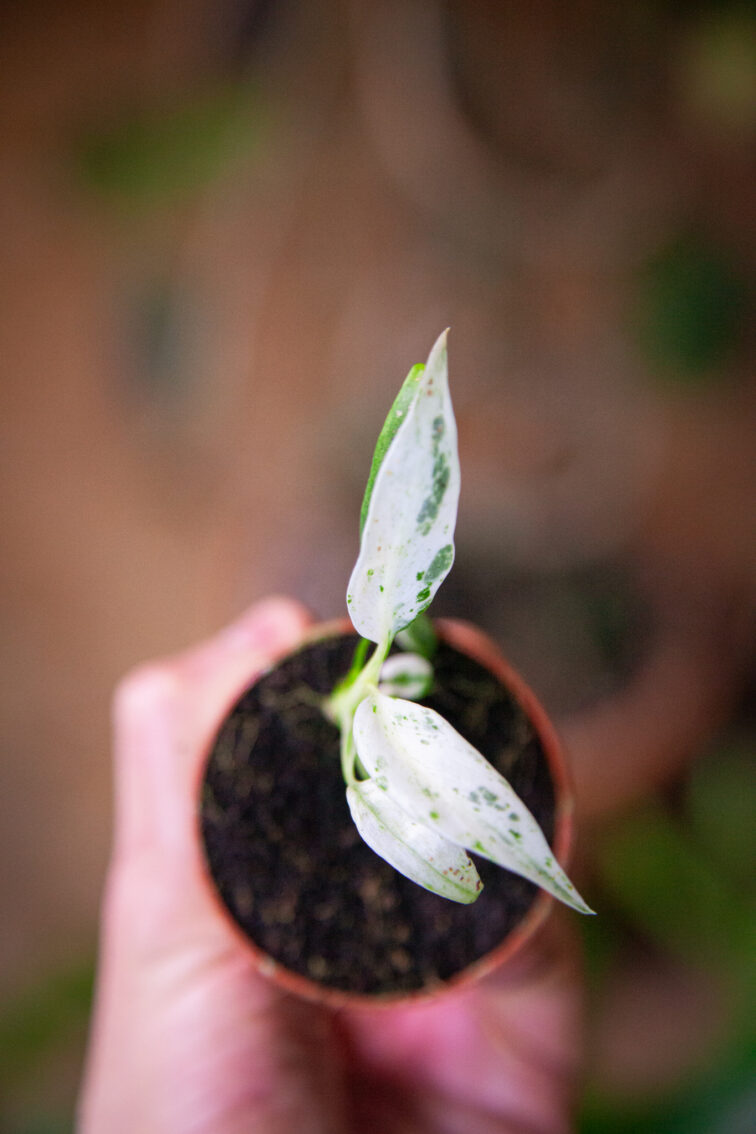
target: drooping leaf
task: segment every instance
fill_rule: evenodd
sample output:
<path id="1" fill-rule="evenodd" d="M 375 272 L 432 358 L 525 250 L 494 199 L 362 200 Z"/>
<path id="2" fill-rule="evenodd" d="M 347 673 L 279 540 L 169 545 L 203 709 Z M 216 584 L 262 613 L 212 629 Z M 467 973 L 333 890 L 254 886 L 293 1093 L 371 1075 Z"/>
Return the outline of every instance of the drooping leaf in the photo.
<path id="1" fill-rule="evenodd" d="M 402 874 L 423 887 L 448 899 L 469 905 L 479 896 L 482 886 L 475 866 L 462 849 L 408 815 L 375 780 L 370 779 L 347 787 L 347 799 L 352 817 L 362 838 L 376 853 Z"/>
<path id="2" fill-rule="evenodd" d="M 355 713 L 354 736 L 357 752 L 364 768 L 408 814 L 429 825 L 443 837 L 532 881 L 580 912 L 592 913 L 561 868 L 534 817 L 507 782 L 480 754 L 435 711 L 402 699 L 386 697 L 378 691 L 362 702 Z"/>
<path id="3" fill-rule="evenodd" d="M 403 419 L 391 437 L 369 485 L 360 552 L 348 586 L 347 603 L 352 622 L 361 635 L 375 642 L 386 641 L 412 622 L 428 605 L 451 567 L 454 556 L 454 536 L 460 480 L 455 421 L 448 390 L 446 332 L 435 343 L 424 369 L 406 382 L 407 404 L 402 403 Z"/>
<path id="4" fill-rule="evenodd" d="M 411 653 L 399 653 L 393 655 L 386 660 L 381 668 L 379 679 L 379 687 L 381 692 L 388 696 L 401 696 L 414 701 L 420 700 L 428 694 L 433 682 L 433 667 L 423 656 Z"/>

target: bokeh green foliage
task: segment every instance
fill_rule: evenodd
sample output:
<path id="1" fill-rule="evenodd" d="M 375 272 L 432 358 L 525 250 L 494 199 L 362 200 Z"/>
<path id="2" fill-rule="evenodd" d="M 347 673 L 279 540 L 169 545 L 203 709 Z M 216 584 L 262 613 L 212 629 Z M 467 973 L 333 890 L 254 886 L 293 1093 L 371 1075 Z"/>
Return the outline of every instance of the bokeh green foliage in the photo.
<path id="1" fill-rule="evenodd" d="M 5 1104 L 38 1077 L 46 1062 L 54 1058 L 66 1045 L 82 1043 L 91 1009 L 95 962 L 87 957 L 64 962 L 52 969 L 33 984 L 0 1005 L 0 1099 Z M 73 1129 L 73 1115 L 31 1115 L 20 1125 L 9 1126 L 10 1119 L 3 1113 L 0 1104 L 0 1129 L 13 1134 L 65 1134 Z"/>
<path id="2" fill-rule="evenodd" d="M 647 1097 L 619 1098 L 593 1084 L 585 1095 L 580 1134 L 747 1134 L 756 1119 L 756 910 L 756 755 L 748 742 L 724 743 L 692 768 L 682 797 L 671 807 L 651 802 L 607 830 L 595 848 L 598 893 L 594 901 L 602 916 L 583 926 L 595 997 L 600 1001 L 604 979 L 628 942 L 643 941 L 683 967 L 711 974 L 727 996 L 729 1012 L 728 1032 L 705 1066 L 666 1092 Z"/>
<path id="3" fill-rule="evenodd" d="M 143 208 L 165 205 L 171 206 L 205 186 L 233 162 L 253 155 L 264 135 L 266 118 L 260 98 L 250 84 L 238 82 L 212 86 L 185 96 L 174 104 L 162 104 L 124 111 L 105 124 L 85 130 L 79 137 L 74 148 L 74 163 L 82 184 L 102 197 L 130 208 Z"/>
<path id="4" fill-rule="evenodd" d="M 744 335 L 748 305 L 748 286 L 742 269 L 732 252 L 715 244 L 694 232 L 686 232 L 659 249 L 641 269 L 635 282 L 632 322 L 638 346 L 652 374 L 663 380 L 680 385 L 703 385 L 717 379 L 735 352 Z"/>

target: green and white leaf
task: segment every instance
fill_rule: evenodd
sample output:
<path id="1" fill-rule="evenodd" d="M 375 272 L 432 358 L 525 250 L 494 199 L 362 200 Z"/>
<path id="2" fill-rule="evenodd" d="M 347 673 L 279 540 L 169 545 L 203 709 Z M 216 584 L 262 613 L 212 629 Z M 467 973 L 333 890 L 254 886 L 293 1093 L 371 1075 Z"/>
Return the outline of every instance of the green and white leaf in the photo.
<path id="1" fill-rule="evenodd" d="M 532 881 L 580 912 L 592 913 L 558 863 L 534 817 L 507 782 L 482 755 L 433 710 L 402 699 L 388 697 L 376 691 L 356 708 L 353 733 L 358 757 L 366 772 L 383 786 L 393 801 L 411 816 L 430 825 L 439 835 Z"/>
<path id="2" fill-rule="evenodd" d="M 364 637 L 378 643 L 390 640 L 427 608 L 454 562 L 454 537 L 460 481 L 456 426 L 448 389 L 446 331 L 433 346 L 424 370 L 412 370 L 392 412 L 401 421 L 395 429 L 390 416 L 380 438 L 390 437 L 386 447 L 379 441 L 366 494 L 360 553 L 348 586 L 347 604 L 354 627 Z"/>
<path id="3" fill-rule="evenodd" d="M 360 517 L 360 536 L 363 532 L 376 478 L 386 453 L 391 443 L 415 397 L 422 373 L 425 369 L 425 364 L 420 363 L 414 365 L 410 370 L 392 405 L 379 435 L 374 452 L 367 484 L 363 498 Z"/>
<path id="4" fill-rule="evenodd" d="M 400 696 L 413 701 L 421 700 L 429 693 L 433 683 L 434 671 L 429 661 L 420 655 L 411 653 L 397 653 L 388 658 L 381 667 L 379 678 L 379 691 L 388 696 Z"/>
<path id="5" fill-rule="evenodd" d="M 347 801 L 355 824 L 364 841 L 380 856 L 399 872 L 414 882 L 445 898 L 465 904 L 474 902 L 483 887 L 475 866 L 462 849 L 407 814 L 376 781 L 371 779 L 347 787 Z"/>

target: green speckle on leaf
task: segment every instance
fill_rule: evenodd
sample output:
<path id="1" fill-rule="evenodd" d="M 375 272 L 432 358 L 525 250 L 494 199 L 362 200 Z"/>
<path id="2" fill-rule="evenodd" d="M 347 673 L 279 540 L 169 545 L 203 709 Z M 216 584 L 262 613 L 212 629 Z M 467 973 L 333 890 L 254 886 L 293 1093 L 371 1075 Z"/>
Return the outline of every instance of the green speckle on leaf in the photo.
<path id="1" fill-rule="evenodd" d="M 418 527 L 423 535 L 428 534 L 438 513 L 450 479 L 450 472 L 446 456 L 442 453 L 438 453 L 435 457 L 433 467 L 433 477 L 431 493 L 424 501 L 417 518 Z"/>
<path id="2" fill-rule="evenodd" d="M 484 801 L 495 810 L 500 811 L 504 811 L 505 807 L 501 804 L 497 802 L 499 798 L 497 794 L 482 786 L 479 789 Z"/>
<path id="3" fill-rule="evenodd" d="M 421 581 L 424 575 L 424 571 L 418 571 L 416 575 L 416 579 L 417 581 Z"/>
<path id="4" fill-rule="evenodd" d="M 439 447 L 445 431 L 445 424 L 443 416 L 439 415 L 434 420 L 432 424 L 432 442 L 433 460 L 431 493 L 424 501 L 417 518 L 418 527 L 423 535 L 427 535 L 437 515 L 451 476 L 447 456 Z"/>
<path id="5" fill-rule="evenodd" d="M 437 552 L 427 570 L 426 575 L 427 581 L 431 583 L 448 570 L 452 562 L 454 553 L 452 544 L 447 544 Z"/>
<path id="6" fill-rule="evenodd" d="M 423 602 L 429 598 L 431 593 L 431 590 L 429 586 L 427 586 L 417 593 L 416 598 L 416 602 Z"/>
<path id="7" fill-rule="evenodd" d="M 438 820 L 440 814 L 436 811 L 432 811 L 428 814 L 430 814 L 430 818 L 434 820 Z"/>

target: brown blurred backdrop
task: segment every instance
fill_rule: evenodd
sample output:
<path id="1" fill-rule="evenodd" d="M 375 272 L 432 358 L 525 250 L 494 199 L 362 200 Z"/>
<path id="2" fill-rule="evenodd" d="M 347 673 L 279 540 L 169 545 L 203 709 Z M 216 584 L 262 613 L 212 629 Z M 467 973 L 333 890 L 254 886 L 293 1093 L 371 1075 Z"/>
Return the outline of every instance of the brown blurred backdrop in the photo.
<path id="1" fill-rule="evenodd" d="M 339 614 L 356 547 L 356 520 L 373 441 L 400 380 L 448 324 L 463 473 L 457 564 L 435 608 L 483 622 L 560 720 L 571 750 L 584 825 L 581 852 L 589 897 L 603 915 L 586 934 L 594 1009 L 582 1130 L 736 1131 L 756 1113 L 745 1087 L 753 1003 L 752 718 L 746 705 L 754 591 L 754 266 L 756 262 L 756 16 L 750 3 L 496 1 L 492 0 L 144 0 L 131 4 L 32 0 L 0 10 L 0 358 L 3 483 L 0 1022 L 0 1124 L 12 1134 L 70 1130 L 111 818 L 107 702 L 118 675 L 144 657 L 184 647 L 269 590 L 293 592 L 325 617 Z"/>

